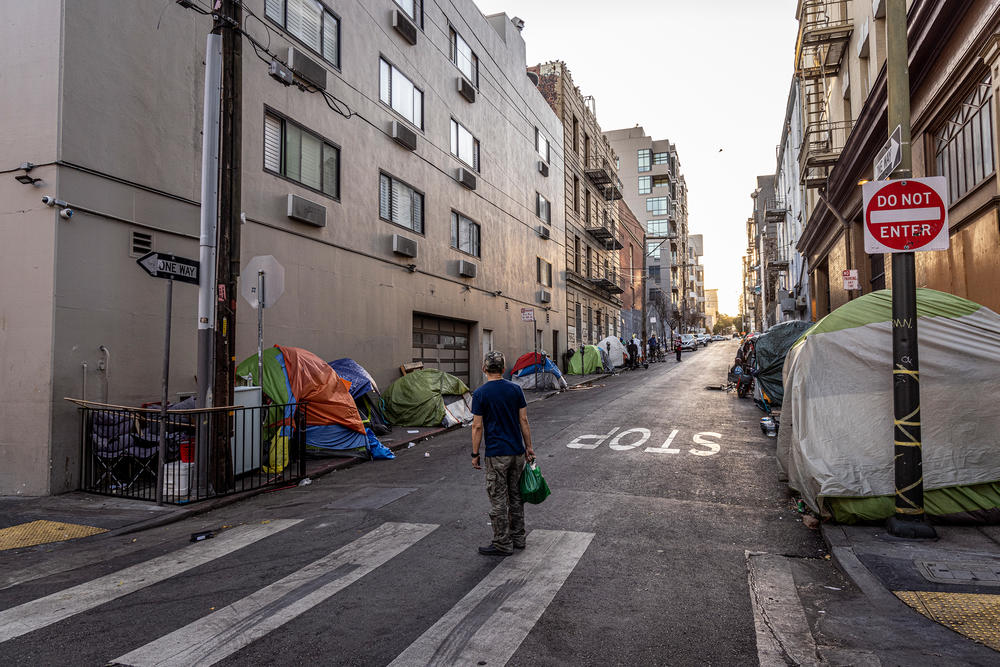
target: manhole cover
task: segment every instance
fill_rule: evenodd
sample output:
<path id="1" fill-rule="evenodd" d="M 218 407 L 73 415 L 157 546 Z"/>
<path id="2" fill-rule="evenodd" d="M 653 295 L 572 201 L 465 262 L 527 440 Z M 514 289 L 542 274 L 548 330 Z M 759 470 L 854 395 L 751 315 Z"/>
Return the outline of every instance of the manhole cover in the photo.
<path id="1" fill-rule="evenodd" d="M 1000 587 L 1000 562 L 990 561 L 986 562 L 978 561 L 916 561 L 915 563 L 922 576 L 929 581 L 948 584 L 961 584 Z"/>

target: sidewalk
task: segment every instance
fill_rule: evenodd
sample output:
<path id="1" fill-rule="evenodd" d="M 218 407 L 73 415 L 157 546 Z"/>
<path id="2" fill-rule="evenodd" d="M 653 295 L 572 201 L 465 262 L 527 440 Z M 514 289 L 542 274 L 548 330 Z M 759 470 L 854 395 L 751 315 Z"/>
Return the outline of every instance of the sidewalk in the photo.
<path id="1" fill-rule="evenodd" d="M 275 487 L 266 487 L 180 506 L 172 505 L 158 506 L 152 502 L 97 495 L 78 491 L 47 497 L 0 496 L 0 552 L 98 535 L 114 536 L 128 534 L 178 521 L 261 494 L 274 491 Z M 394 427 L 391 433 L 380 439 L 391 450 L 398 451 L 449 430 L 444 427 Z M 369 460 L 350 456 L 307 457 L 306 477 L 313 479 Z M 609 375 L 603 374 L 565 377 L 571 388 L 584 386 Z M 559 394 L 556 390 L 526 391 L 526 401 L 532 403 Z"/>
<path id="2" fill-rule="evenodd" d="M 834 561 L 853 581 L 882 615 L 904 617 L 915 612 L 992 649 L 1000 651 L 1000 526 L 935 526 L 938 536 L 936 540 L 907 540 L 892 536 L 881 526 L 850 526 L 823 524 L 821 529 Z"/>

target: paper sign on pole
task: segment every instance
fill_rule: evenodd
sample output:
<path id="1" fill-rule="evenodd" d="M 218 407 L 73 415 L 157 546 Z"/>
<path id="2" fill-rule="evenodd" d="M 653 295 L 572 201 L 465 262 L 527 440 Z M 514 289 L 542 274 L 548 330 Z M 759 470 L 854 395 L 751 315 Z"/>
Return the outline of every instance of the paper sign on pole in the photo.
<path id="1" fill-rule="evenodd" d="M 844 290 L 860 290 L 860 285 L 859 278 L 857 269 L 842 270 L 843 286 Z"/>

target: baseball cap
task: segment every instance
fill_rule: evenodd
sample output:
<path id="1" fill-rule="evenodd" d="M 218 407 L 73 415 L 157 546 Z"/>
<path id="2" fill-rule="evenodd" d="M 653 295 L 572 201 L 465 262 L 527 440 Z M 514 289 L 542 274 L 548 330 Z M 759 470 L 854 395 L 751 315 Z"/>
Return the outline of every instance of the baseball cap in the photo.
<path id="1" fill-rule="evenodd" d="M 505 367 L 505 359 L 502 352 L 495 350 L 487 353 L 484 357 L 484 367 L 487 372 L 491 372 L 498 373 L 503 371 Z"/>

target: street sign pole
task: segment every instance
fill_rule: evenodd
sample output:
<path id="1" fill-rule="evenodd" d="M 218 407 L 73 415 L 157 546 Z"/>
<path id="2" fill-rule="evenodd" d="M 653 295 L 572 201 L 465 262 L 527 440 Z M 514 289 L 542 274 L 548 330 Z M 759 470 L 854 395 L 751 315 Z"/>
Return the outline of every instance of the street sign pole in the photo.
<path id="1" fill-rule="evenodd" d="M 158 435 L 158 448 L 156 502 L 158 506 L 163 506 L 163 494 L 165 463 L 167 453 L 166 448 L 167 407 L 170 357 L 172 303 L 173 279 L 168 279 L 166 294 L 166 318 L 161 393 L 160 413 Z"/>
<path id="2" fill-rule="evenodd" d="M 935 538 L 937 532 L 926 521 L 923 497 L 922 455 L 914 252 L 892 252 L 893 383 L 894 435 L 895 513 L 887 522 L 887 530 L 894 536 L 906 538 Z M 908 67 L 906 0 L 886 0 L 888 127 L 900 126 L 900 164 L 892 177 L 906 179 L 912 176 L 910 110 L 910 91 Z"/>
<path id="3" fill-rule="evenodd" d="M 264 289 L 265 289 L 265 275 L 263 271 L 258 271 L 257 275 L 258 287 L 258 343 L 257 347 L 258 355 L 258 372 L 257 381 L 259 386 L 263 387 L 262 369 L 263 337 L 263 310 L 266 305 Z"/>

